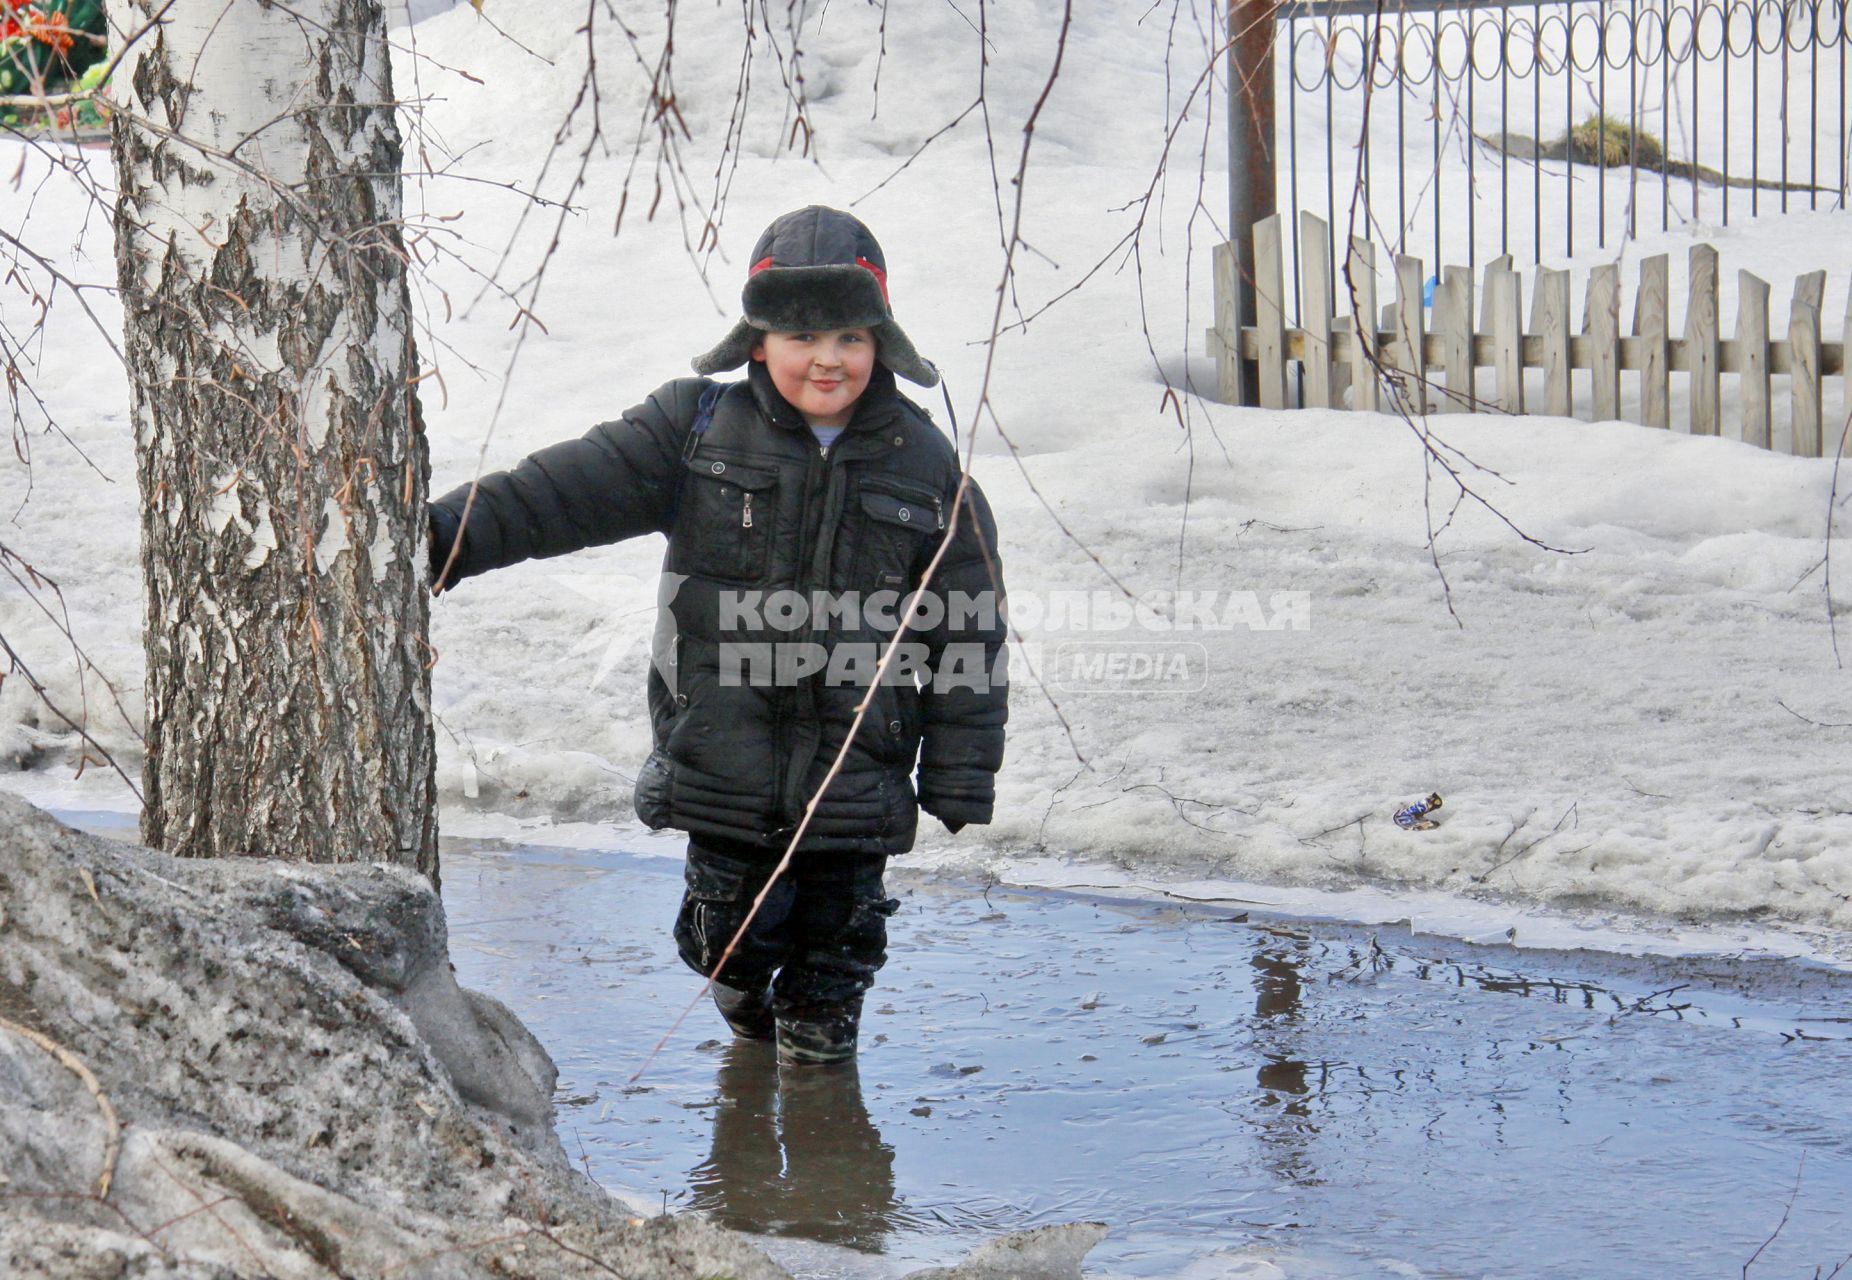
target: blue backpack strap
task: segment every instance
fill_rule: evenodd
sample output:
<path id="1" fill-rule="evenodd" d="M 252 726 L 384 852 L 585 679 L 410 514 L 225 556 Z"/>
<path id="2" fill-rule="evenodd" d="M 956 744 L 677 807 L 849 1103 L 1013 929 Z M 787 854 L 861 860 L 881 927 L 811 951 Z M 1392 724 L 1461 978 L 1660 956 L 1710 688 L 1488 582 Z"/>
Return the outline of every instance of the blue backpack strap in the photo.
<path id="1" fill-rule="evenodd" d="M 667 529 L 672 531 L 677 523 L 683 486 L 687 483 L 687 464 L 696 456 L 702 439 L 712 423 L 718 403 L 727 390 L 728 384 L 714 383 L 704 389 L 697 401 L 697 410 L 682 454 L 683 470 L 677 478 L 669 514 Z"/>
<path id="2" fill-rule="evenodd" d="M 727 384 L 713 383 L 703 390 L 697 402 L 697 411 L 683 453 L 684 463 L 692 460 L 697 452 L 702 438 L 712 423 L 718 402 L 727 389 Z"/>

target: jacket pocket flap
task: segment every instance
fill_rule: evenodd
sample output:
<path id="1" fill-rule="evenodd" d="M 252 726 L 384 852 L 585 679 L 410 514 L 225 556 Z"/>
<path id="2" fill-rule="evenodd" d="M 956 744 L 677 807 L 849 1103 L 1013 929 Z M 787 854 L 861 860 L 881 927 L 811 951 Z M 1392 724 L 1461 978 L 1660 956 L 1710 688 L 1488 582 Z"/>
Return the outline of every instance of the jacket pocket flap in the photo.
<path id="1" fill-rule="evenodd" d="M 688 461 L 688 469 L 694 474 L 710 480 L 726 483 L 743 490 L 756 492 L 773 487 L 779 478 L 776 469 L 756 467 L 720 458 L 698 456 Z"/>
<path id="2" fill-rule="evenodd" d="M 864 512 L 875 519 L 923 533 L 937 532 L 944 527 L 940 499 L 936 496 L 904 496 L 894 493 L 865 489 L 861 494 L 861 504 Z"/>

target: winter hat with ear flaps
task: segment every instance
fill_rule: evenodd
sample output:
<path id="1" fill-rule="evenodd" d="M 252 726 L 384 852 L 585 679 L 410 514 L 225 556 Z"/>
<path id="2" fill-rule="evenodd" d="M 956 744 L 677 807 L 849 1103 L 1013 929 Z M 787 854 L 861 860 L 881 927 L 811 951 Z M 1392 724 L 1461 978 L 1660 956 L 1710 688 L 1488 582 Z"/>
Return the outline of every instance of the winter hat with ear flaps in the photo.
<path id="1" fill-rule="evenodd" d="M 893 317 L 888 301 L 885 263 L 881 248 L 867 227 L 852 215 L 819 205 L 780 215 L 761 236 L 754 249 L 742 299 L 743 317 L 717 346 L 692 362 L 696 373 L 707 375 L 738 368 L 750 359 L 752 347 L 764 331 L 790 332 L 867 328 L 875 335 L 879 360 L 895 374 L 927 388 L 940 381 L 936 367 L 921 357 Z"/>

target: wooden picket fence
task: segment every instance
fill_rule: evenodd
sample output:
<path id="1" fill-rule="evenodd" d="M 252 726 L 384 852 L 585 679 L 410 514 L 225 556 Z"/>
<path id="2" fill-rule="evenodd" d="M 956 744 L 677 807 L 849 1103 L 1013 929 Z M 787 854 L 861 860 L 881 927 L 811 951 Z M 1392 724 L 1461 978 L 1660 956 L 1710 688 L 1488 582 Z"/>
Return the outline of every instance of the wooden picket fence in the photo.
<path id="1" fill-rule="evenodd" d="M 1293 363 L 1300 367 L 1303 406 L 1420 413 L 1488 411 L 1573 416 L 1577 370 L 1593 381 L 1588 402 L 1597 421 L 1623 417 L 1622 374 L 1637 375 L 1637 395 L 1626 400 L 1644 426 L 1672 427 L 1672 374 L 1686 375 L 1685 426 L 1695 435 L 1724 435 L 1723 373 L 1737 376 L 1731 437 L 1769 449 L 1775 433 L 1773 376 L 1786 375 L 1789 405 L 1787 442 L 1793 454 L 1815 457 L 1840 444 L 1852 399 L 1844 352 L 1852 341 L 1852 297 L 1843 316 L 1842 341 L 1822 340 L 1825 271 L 1808 272 L 1796 278 L 1785 337 L 1770 337 L 1770 285 L 1747 271 L 1738 272 L 1737 328 L 1730 339 L 1719 333 L 1718 254 L 1709 244 L 1691 248 L 1683 337 L 1672 335 L 1667 255 L 1642 260 L 1631 332 L 1621 332 L 1621 279 L 1618 264 L 1591 269 L 1580 331 L 1572 331 L 1570 272 L 1541 268 L 1536 271 L 1528 332 L 1522 317 L 1523 281 L 1507 256 L 1485 266 L 1480 324 L 1473 325 L 1474 282 L 1466 268 L 1445 267 L 1434 290 L 1431 323 L 1422 299 L 1427 273 L 1418 257 L 1395 257 L 1395 300 L 1381 310 L 1378 327 L 1359 343 L 1354 316 L 1378 316 L 1375 247 L 1354 238 L 1345 257 L 1319 250 L 1332 243 L 1324 220 L 1306 212 L 1302 217 L 1301 326 L 1287 327 L 1281 219 L 1276 215 L 1256 225 L 1253 238 L 1256 324 L 1238 329 L 1235 256 L 1231 244 L 1216 247 L 1216 325 L 1208 332 L 1222 400 L 1240 402 L 1241 357 L 1251 362 L 1263 408 L 1288 408 Z M 1824 381 L 1834 374 L 1841 379 L 1841 413 L 1824 432 Z M 1541 370 L 1541 402 L 1526 393 L 1525 370 Z M 1482 394 L 1476 370 L 1493 370 L 1491 394 Z"/>

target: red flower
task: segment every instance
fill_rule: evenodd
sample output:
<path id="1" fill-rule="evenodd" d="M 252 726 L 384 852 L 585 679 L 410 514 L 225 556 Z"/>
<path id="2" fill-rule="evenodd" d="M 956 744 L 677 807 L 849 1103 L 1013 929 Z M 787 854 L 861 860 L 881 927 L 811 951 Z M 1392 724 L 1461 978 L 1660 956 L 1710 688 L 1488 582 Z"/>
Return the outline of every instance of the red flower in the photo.
<path id="1" fill-rule="evenodd" d="M 69 30 L 67 15 L 61 11 L 53 13 L 47 17 L 28 7 L 25 11 L 27 18 L 25 27 L 28 34 L 43 43 L 50 46 L 59 54 L 66 54 L 74 44 L 74 39 Z"/>
<path id="2" fill-rule="evenodd" d="M 47 15 L 33 6 L 32 0 L 0 0 L 0 12 L 10 15 L 0 20 L 0 42 L 30 38 L 49 46 L 60 55 L 68 52 L 74 44 L 74 38 L 69 28 L 67 15 L 61 11 Z"/>

